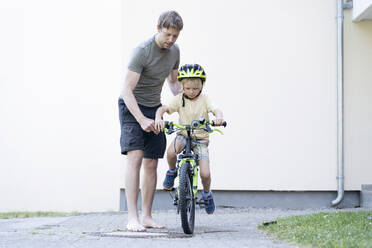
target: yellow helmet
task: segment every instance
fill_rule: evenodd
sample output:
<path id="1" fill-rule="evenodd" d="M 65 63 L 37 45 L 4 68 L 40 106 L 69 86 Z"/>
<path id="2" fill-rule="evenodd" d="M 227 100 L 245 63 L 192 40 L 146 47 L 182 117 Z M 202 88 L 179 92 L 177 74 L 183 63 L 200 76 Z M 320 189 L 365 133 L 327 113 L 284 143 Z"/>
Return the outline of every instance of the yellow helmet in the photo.
<path id="1" fill-rule="evenodd" d="M 202 81 L 203 84 L 206 80 L 206 74 L 204 70 L 200 65 L 196 64 L 185 64 L 179 69 L 178 74 L 178 81 L 180 81 L 185 78 L 200 78 Z"/>

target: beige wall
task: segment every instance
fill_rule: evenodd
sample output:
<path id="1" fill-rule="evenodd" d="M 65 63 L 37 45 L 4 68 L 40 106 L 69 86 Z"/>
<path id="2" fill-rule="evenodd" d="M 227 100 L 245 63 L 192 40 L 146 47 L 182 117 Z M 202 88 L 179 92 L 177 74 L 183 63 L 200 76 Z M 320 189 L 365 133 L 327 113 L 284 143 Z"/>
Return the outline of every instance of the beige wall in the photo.
<path id="1" fill-rule="evenodd" d="M 205 92 L 209 94 L 222 109 L 229 124 L 224 136 L 213 135 L 210 147 L 213 189 L 251 190 L 336 190 L 337 147 L 336 50 L 336 1 L 250 1 L 249 4 L 243 1 L 220 1 L 189 1 L 187 5 L 176 1 L 161 1 L 165 4 L 150 3 L 146 1 L 124 1 L 124 19 L 125 63 L 128 57 L 127 53 L 139 42 L 155 33 L 155 25 L 159 13 L 167 9 L 176 9 L 182 15 L 185 25 L 178 41 L 181 51 L 181 63 L 201 63 L 206 69 L 208 78 Z M 371 39 L 372 31 L 367 31 L 370 24 L 351 23 L 349 11 L 346 11 L 346 59 L 353 57 L 353 62 L 345 61 L 346 119 L 345 144 L 346 153 L 346 190 L 359 189 L 361 183 L 368 183 L 368 175 L 372 175 L 372 167 L 366 167 L 372 160 L 367 153 L 371 141 L 372 130 L 367 130 L 371 123 L 371 107 L 366 103 L 371 95 L 372 79 L 370 70 L 371 58 L 370 53 L 372 44 Z M 167 166 L 164 160 L 160 164 L 158 188 L 161 184 Z M 170 96 L 169 92 L 165 91 L 162 98 L 165 104 Z M 360 91 L 364 93 L 364 99 L 356 93 Z"/>
<path id="2" fill-rule="evenodd" d="M 352 15 L 351 11 L 346 11 L 345 20 L 345 60 L 344 64 L 345 68 L 345 172 L 346 176 L 345 181 L 345 185 L 347 189 L 360 189 L 360 184 L 372 184 L 372 155 L 371 151 L 372 145 L 372 106 L 371 102 L 372 96 L 372 21 L 352 22 Z"/>

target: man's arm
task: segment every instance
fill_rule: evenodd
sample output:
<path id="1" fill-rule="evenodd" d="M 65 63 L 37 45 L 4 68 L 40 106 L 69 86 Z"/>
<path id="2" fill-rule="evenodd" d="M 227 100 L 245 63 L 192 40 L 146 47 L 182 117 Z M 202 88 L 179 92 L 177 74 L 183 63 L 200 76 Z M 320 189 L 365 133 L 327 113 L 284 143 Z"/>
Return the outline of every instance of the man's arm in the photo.
<path id="1" fill-rule="evenodd" d="M 168 77 L 167 79 L 169 87 L 174 95 L 176 95 L 182 92 L 182 88 L 180 84 L 178 82 L 177 78 L 178 74 L 178 70 L 176 69 L 174 70 L 172 70 L 172 71 Z"/>
<path id="2" fill-rule="evenodd" d="M 139 124 L 140 124 L 142 129 L 147 132 L 154 131 L 155 131 L 155 129 L 154 120 L 149 119 L 145 117 L 141 111 L 135 98 L 133 92 L 133 90 L 136 86 L 139 80 L 141 74 L 128 70 L 121 95 L 125 103 L 125 104 L 131 113 L 135 118 Z"/>

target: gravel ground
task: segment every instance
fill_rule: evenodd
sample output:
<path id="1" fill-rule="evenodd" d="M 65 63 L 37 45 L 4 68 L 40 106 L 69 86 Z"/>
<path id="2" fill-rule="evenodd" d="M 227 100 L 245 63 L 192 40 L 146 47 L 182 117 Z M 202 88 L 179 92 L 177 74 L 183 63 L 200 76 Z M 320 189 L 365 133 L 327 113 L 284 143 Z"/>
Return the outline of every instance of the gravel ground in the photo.
<path id="1" fill-rule="evenodd" d="M 159 223 L 164 224 L 169 228 L 163 230 L 151 229 L 144 233 L 132 233 L 125 230 L 127 218 L 127 212 L 121 212 L 89 213 L 66 217 L 45 217 L 18 219 L 0 219 L 0 248 L 7 248 L 20 247 L 24 248 L 63 247 L 75 248 L 80 247 L 92 248 L 101 247 L 149 247 L 153 248 L 162 247 L 215 247 L 256 247 L 268 247 L 287 248 L 296 246 L 272 240 L 256 227 L 263 222 L 272 221 L 278 218 L 296 215 L 301 215 L 325 211 L 329 212 L 344 211 L 359 211 L 355 209 L 318 209 L 300 210 L 278 209 L 257 209 L 253 208 L 235 209 L 226 209 L 220 208 L 212 215 L 208 215 L 202 210 L 198 209 L 196 215 L 195 231 L 193 236 L 183 234 L 181 227 L 180 219 L 175 210 L 159 211 L 154 211 L 153 216 Z"/>

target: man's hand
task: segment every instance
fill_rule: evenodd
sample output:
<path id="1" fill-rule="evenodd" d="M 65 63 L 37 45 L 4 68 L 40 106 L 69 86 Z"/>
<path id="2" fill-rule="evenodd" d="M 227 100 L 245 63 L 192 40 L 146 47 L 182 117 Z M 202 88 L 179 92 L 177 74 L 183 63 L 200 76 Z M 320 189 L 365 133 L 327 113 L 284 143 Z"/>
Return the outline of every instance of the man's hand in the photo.
<path id="1" fill-rule="evenodd" d="M 153 131 L 156 135 L 157 134 L 160 132 L 155 129 L 155 124 L 154 120 L 144 117 L 144 119 L 143 117 L 139 123 L 141 127 L 144 131 L 149 132 Z"/>

